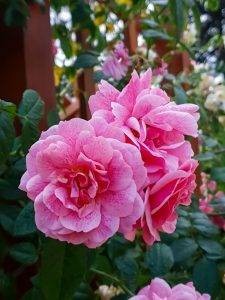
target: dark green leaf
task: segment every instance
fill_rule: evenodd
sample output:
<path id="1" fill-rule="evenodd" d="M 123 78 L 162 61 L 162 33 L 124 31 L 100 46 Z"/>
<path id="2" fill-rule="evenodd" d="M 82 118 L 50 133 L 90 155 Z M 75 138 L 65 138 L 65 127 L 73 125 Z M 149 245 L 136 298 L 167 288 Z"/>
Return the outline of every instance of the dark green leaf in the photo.
<path id="1" fill-rule="evenodd" d="M 14 178 L 9 178 L 8 180 L 0 179 L 0 193 L 2 198 L 8 200 L 18 200 L 22 198 L 24 194 L 23 192 L 18 189 L 19 182 L 18 181 L 13 179 Z"/>
<path id="2" fill-rule="evenodd" d="M 73 53 L 70 37 L 68 36 L 62 36 L 61 34 L 60 39 L 60 44 L 63 51 L 67 59 L 68 58 L 69 60 L 69 57 L 70 59 Z"/>
<path id="3" fill-rule="evenodd" d="M 9 117 L 7 112 L 2 112 L 4 111 L 0 112 L 0 165 L 4 163 L 8 157 L 12 148 L 15 135 L 15 132 L 12 119 Z"/>
<path id="4" fill-rule="evenodd" d="M 218 294 L 219 288 L 219 283 L 220 277 L 219 279 L 219 274 L 216 263 L 207 259 L 203 258 L 196 263 L 193 270 L 193 282 L 196 289 L 197 290 L 201 293 L 208 293 L 212 296 L 214 296 Z"/>
<path id="5" fill-rule="evenodd" d="M 138 273 L 138 266 L 135 260 L 129 257 L 125 256 L 121 256 L 121 257 L 116 258 L 115 263 L 117 267 L 120 272 L 121 276 L 131 290 L 135 290 Z"/>
<path id="6" fill-rule="evenodd" d="M 166 245 L 161 243 L 156 243 L 158 244 L 155 244 L 149 248 L 148 249 L 145 254 L 145 262 L 146 266 L 151 272 L 153 276 L 162 276 L 168 273 L 172 267 L 174 263 L 174 259 L 173 254 L 169 246 Z"/>
<path id="7" fill-rule="evenodd" d="M 143 36 L 146 38 L 156 39 L 157 41 L 157 39 L 162 40 L 170 40 L 173 38 L 168 35 L 162 32 L 150 29 L 148 30 L 144 30 L 143 32 Z"/>
<path id="8" fill-rule="evenodd" d="M 19 243 L 12 246 L 9 252 L 10 256 L 14 258 L 17 261 L 21 263 L 26 265 L 30 265 L 36 262 L 38 258 L 37 252 L 36 249 L 33 244 L 25 242 L 23 243 Z"/>
<path id="9" fill-rule="evenodd" d="M 0 224 L 3 229 L 9 233 L 13 235 L 14 230 L 14 226 L 15 220 L 16 219 L 18 215 L 20 210 L 17 206 L 7 205 L 1 205 L 0 208 Z"/>
<path id="10" fill-rule="evenodd" d="M 223 259 L 225 256 L 225 250 L 223 246 L 219 243 L 210 239 L 199 239 L 199 244 L 201 248 L 205 251 L 206 251 L 206 254 L 207 258 L 212 260 Z"/>
<path id="11" fill-rule="evenodd" d="M 193 213 L 192 216 L 193 222 L 193 226 L 198 232 L 204 236 L 209 237 L 214 236 L 212 235 L 216 235 L 220 232 L 219 231 L 217 227 L 217 226 L 212 223 L 205 214 L 199 213 Z"/>
<path id="12" fill-rule="evenodd" d="M 211 178 L 219 183 L 224 183 L 225 181 L 225 167 L 215 167 L 211 169 Z"/>
<path id="13" fill-rule="evenodd" d="M 44 245 L 44 249 L 41 266 L 40 277 L 40 287 L 44 296 L 46 300 L 69 300 L 83 280 L 86 271 L 87 265 L 87 249 L 82 246 L 76 246 L 53 240 L 48 239 Z"/>
<path id="14" fill-rule="evenodd" d="M 170 6 L 173 18 L 174 18 L 175 25 L 176 31 L 176 37 L 177 41 L 179 41 L 181 36 L 182 30 L 183 32 L 184 20 L 184 9 L 183 0 L 170 0 Z"/>
<path id="15" fill-rule="evenodd" d="M 99 62 L 96 56 L 89 53 L 82 53 L 84 54 L 80 54 L 77 58 L 74 65 L 75 69 L 77 69 L 84 68 L 82 69 L 90 68 L 99 64 Z"/>
<path id="16" fill-rule="evenodd" d="M 22 147 L 25 153 L 27 152 L 27 151 L 33 143 L 37 140 L 39 136 L 39 132 L 38 125 L 40 121 L 44 114 L 44 103 L 36 92 L 32 90 L 26 90 L 23 95 L 23 98 L 19 108 L 19 112 L 21 116 L 20 119 L 23 125 L 21 141 L 22 141 Z"/>
<path id="17" fill-rule="evenodd" d="M 35 223 L 34 212 L 33 203 L 31 202 L 29 202 L 21 211 L 17 218 L 15 222 L 14 233 L 15 236 L 19 236 L 34 233 L 37 229 Z"/>
<path id="18" fill-rule="evenodd" d="M 54 125 L 58 124 L 60 120 L 58 110 L 56 109 L 52 110 L 48 113 L 48 125 L 49 127 Z"/>
<path id="19" fill-rule="evenodd" d="M 189 238 L 183 238 L 175 241 L 170 245 L 173 252 L 174 257 L 174 261 L 178 263 L 183 261 L 191 257 L 196 251 L 198 247 L 198 246 L 195 241 Z"/>

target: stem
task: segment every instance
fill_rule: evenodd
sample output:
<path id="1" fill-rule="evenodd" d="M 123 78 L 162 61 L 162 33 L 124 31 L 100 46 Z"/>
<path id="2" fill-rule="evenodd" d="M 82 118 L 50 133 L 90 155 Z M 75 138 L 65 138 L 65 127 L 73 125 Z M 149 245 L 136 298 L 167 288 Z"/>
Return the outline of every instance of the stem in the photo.
<path id="1" fill-rule="evenodd" d="M 105 271 L 98 270 L 94 268 L 91 268 L 90 270 L 95 273 L 101 275 L 110 279 L 119 285 L 120 285 L 121 288 L 130 296 L 134 296 L 134 294 L 123 284 L 121 284 L 120 280 L 117 278 L 109 274 L 104 272 Z"/>

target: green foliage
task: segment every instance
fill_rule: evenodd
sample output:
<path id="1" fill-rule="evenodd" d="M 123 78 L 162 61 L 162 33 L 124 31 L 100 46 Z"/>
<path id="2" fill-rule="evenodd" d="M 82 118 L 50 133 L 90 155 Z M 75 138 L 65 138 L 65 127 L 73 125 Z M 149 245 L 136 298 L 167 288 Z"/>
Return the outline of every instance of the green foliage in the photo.
<path id="1" fill-rule="evenodd" d="M 44 246 L 42 259 L 42 263 L 40 271 L 40 281 L 39 285 L 44 295 L 46 300 L 56 299 L 62 300 L 66 300 L 70 299 L 83 280 L 88 266 L 87 265 L 88 259 L 87 261 L 88 250 L 83 246 L 75 246 L 53 240 L 46 240 Z"/>
<path id="2" fill-rule="evenodd" d="M 149 248 L 148 249 L 145 255 L 145 263 L 146 265 L 149 269 L 152 275 L 156 277 L 158 276 L 162 276 L 168 273 L 172 267 L 174 263 L 174 257 L 172 252 L 170 248 L 166 244 L 160 243 L 156 243 L 158 244 L 155 244 Z"/>
<path id="3" fill-rule="evenodd" d="M 43 116 L 44 112 L 44 103 L 36 92 L 32 90 L 27 90 L 23 95 L 23 96 L 19 109 L 19 116 L 23 126 L 22 131 L 21 140 L 22 144 L 22 148 L 24 152 L 27 152 L 31 145 L 36 141 L 39 136 L 39 131 L 38 127 L 39 123 Z"/>

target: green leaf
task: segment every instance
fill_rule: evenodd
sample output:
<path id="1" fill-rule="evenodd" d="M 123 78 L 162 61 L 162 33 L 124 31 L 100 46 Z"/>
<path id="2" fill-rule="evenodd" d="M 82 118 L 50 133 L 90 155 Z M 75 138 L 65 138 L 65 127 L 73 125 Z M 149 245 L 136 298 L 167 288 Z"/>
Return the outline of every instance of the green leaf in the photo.
<path id="1" fill-rule="evenodd" d="M 23 117 L 21 120 L 23 124 L 27 122 L 27 120 L 30 120 L 30 122 L 37 124 L 39 123 L 44 114 L 44 103 L 39 95 L 36 91 L 32 90 L 26 90 L 23 95 L 22 101 L 19 108 L 19 112 Z"/>
<path id="2" fill-rule="evenodd" d="M 21 121 L 23 125 L 22 131 L 22 135 L 21 139 L 22 143 L 22 147 L 25 153 L 27 152 L 27 151 L 33 143 L 37 140 L 39 136 L 39 132 L 38 125 L 44 114 L 44 103 L 38 94 L 38 93 L 32 90 L 26 90 L 23 95 L 23 98 L 19 108 L 20 118 Z"/>
<path id="3" fill-rule="evenodd" d="M 77 58 L 74 65 L 75 69 L 79 69 L 82 68 L 84 69 L 93 67 L 99 64 L 99 62 L 96 56 L 89 53 L 81 53 Z"/>
<path id="4" fill-rule="evenodd" d="M 87 265 L 87 255 L 88 251 L 86 247 L 80 246 L 76 246 L 68 244 L 54 240 L 47 239 L 45 243 L 44 248 L 41 265 L 40 276 L 40 287 L 44 296 L 46 300 L 69 300 L 77 289 L 80 284 L 83 280 L 86 271 Z"/>
<path id="5" fill-rule="evenodd" d="M 206 0 L 204 4 L 206 9 L 213 11 L 215 11 L 219 9 L 220 5 L 220 1 L 218 0 Z"/>
<path id="6" fill-rule="evenodd" d="M 30 265 L 35 263 L 36 262 L 38 258 L 37 251 L 33 244 L 25 242 L 23 243 L 19 243 L 12 246 L 9 252 L 10 256 L 14 258 L 16 261 L 26 265 Z"/>
<path id="7" fill-rule="evenodd" d="M 138 270 L 138 266 L 135 260 L 129 257 L 125 256 L 121 256 L 116 258 L 115 263 L 117 267 L 120 272 L 122 278 L 126 283 L 126 284 L 131 290 L 135 290 L 137 282 Z"/>
<path id="8" fill-rule="evenodd" d="M 174 260 L 177 263 L 181 262 L 191 257 L 196 251 L 198 247 L 197 243 L 193 240 L 189 238 L 183 238 L 173 242 L 170 246 L 173 252 Z"/>
<path id="9" fill-rule="evenodd" d="M 18 185 L 19 185 L 18 181 L 13 178 L 8 178 L 10 179 L 6 180 L 0 178 L 0 192 L 2 199 L 11 200 L 21 200 L 22 196 L 23 198 L 24 193 L 18 189 Z"/>
<path id="10" fill-rule="evenodd" d="M 3 229 L 7 232 L 13 235 L 14 230 L 14 226 L 15 220 L 16 219 L 18 215 L 20 210 L 19 209 L 17 206 L 9 205 L 1 205 L 0 208 L 0 224 Z"/>
<path id="11" fill-rule="evenodd" d="M 208 293 L 212 296 L 214 296 L 218 294 L 219 288 L 219 284 L 220 278 L 216 263 L 205 258 L 203 258 L 196 263 L 193 270 L 193 282 L 196 289 L 197 290 L 201 293 Z"/>
<path id="12" fill-rule="evenodd" d="M 0 111 L 4 111 L 7 112 L 9 117 L 13 119 L 14 119 L 16 112 L 16 105 L 13 103 L 4 101 L 0 99 Z"/>
<path id="13" fill-rule="evenodd" d="M 34 211 L 33 204 L 32 202 L 29 202 L 21 211 L 17 218 L 15 222 L 14 233 L 15 236 L 27 235 L 28 234 L 34 233 L 37 229 L 35 223 Z"/>
<path id="14" fill-rule="evenodd" d="M 169 246 L 166 245 L 162 243 L 159 243 L 155 244 L 149 248 L 148 249 L 145 254 L 145 262 L 146 266 L 151 272 L 153 276 L 162 276 L 168 273 L 172 267 L 174 263 L 174 259 L 172 251 Z"/>
<path id="15" fill-rule="evenodd" d="M 192 213 L 192 218 L 193 226 L 198 232 L 204 236 L 209 237 L 210 237 L 219 233 L 217 226 L 212 223 L 205 214 L 199 213 Z"/>
<path id="16" fill-rule="evenodd" d="M 29 13 L 28 5 L 25 1 L 21 0 L 16 0 L 12 1 L 7 1 L 7 7 L 5 13 L 4 19 L 7 26 L 24 26 L 26 23 Z"/>
<path id="17" fill-rule="evenodd" d="M 213 160 L 215 157 L 214 153 L 212 152 L 204 152 L 206 153 L 201 153 L 196 155 L 195 158 L 196 160 L 203 161 Z"/>
<path id="18" fill-rule="evenodd" d="M 0 112 L 0 165 L 4 163 L 7 159 L 9 155 L 13 145 L 15 134 L 15 132 L 13 124 L 13 120 L 9 117 L 7 112 Z"/>
<path id="19" fill-rule="evenodd" d="M 211 169 L 211 178 L 219 183 L 224 183 L 225 181 L 225 167 L 215 167 Z"/>
<path id="20" fill-rule="evenodd" d="M 152 20 L 148 19 L 145 19 L 141 20 L 141 23 L 147 25 L 152 28 L 155 28 L 161 26 L 159 24 Z"/>
<path id="21" fill-rule="evenodd" d="M 223 259 L 225 256 L 225 248 L 219 243 L 210 239 L 199 239 L 199 241 L 198 241 L 201 248 L 206 252 L 206 256 L 207 258 L 212 260 Z"/>
<path id="22" fill-rule="evenodd" d="M 154 39 L 158 40 L 156 39 L 163 40 L 171 40 L 172 38 L 172 37 L 162 32 L 151 29 L 147 30 L 144 30 L 143 33 L 144 38 L 149 38 Z"/>
<path id="23" fill-rule="evenodd" d="M 170 0 L 170 2 L 169 2 L 173 18 L 174 18 L 175 25 L 176 31 L 176 37 L 177 41 L 179 41 L 181 36 L 182 30 L 183 32 L 184 20 L 184 7 L 183 0 Z"/>
<path id="24" fill-rule="evenodd" d="M 182 86 L 180 85 L 174 85 L 174 89 L 175 97 L 173 100 L 178 104 L 183 104 L 187 103 L 188 99 L 188 98 Z"/>
<path id="25" fill-rule="evenodd" d="M 60 39 L 60 44 L 63 51 L 66 57 L 66 58 L 70 59 L 73 54 L 73 53 L 70 37 L 68 36 L 62 36 L 61 34 Z"/>
<path id="26" fill-rule="evenodd" d="M 60 120 L 59 115 L 57 108 L 54 109 L 50 111 L 49 110 L 48 117 L 48 126 L 50 127 L 59 123 Z"/>
<path id="27" fill-rule="evenodd" d="M 176 230 L 177 233 L 181 235 L 187 235 L 188 233 L 188 231 L 191 226 L 191 225 L 190 221 L 189 221 L 183 217 L 179 217 L 177 221 Z"/>
<path id="28" fill-rule="evenodd" d="M 160 5 L 164 6 L 168 4 L 168 0 L 152 0 L 152 3 L 155 5 Z"/>

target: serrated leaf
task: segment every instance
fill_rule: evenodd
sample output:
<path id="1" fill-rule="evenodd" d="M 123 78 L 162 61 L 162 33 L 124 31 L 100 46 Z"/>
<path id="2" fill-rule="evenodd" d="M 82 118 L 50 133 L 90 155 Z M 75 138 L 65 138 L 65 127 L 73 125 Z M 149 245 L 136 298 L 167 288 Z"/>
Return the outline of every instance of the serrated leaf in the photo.
<path id="1" fill-rule="evenodd" d="M 212 260 L 223 259 L 225 256 L 225 248 L 219 243 L 213 240 L 209 239 L 199 239 L 199 241 L 198 241 L 200 246 L 206 253 L 207 258 Z"/>
<path id="2" fill-rule="evenodd" d="M 217 226 L 213 224 L 205 214 L 199 213 L 192 213 L 192 217 L 193 227 L 202 235 L 206 237 L 210 237 L 218 234 L 219 232 L 219 230 Z"/>
<path id="3" fill-rule="evenodd" d="M 26 153 L 27 151 L 34 142 L 38 139 L 39 135 L 39 130 L 38 125 L 44 114 L 44 103 L 38 94 L 38 93 L 32 90 L 26 90 L 23 95 L 23 98 L 19 108 L 19 114 L 21 115 L 20 119 L 23 125 L 21 138 L 22 146 L 23 151 Z"/>
<path id="4" fill-rule="evenodd" d="M 32 202 L 29 202 L 21 211 L 16 219 L 14 227 L 14 235 L 17 236 L 25 235 L 33 233 L 37 230 L 35 223 L 34 211 L 33 204 Z"/>
<path id="5" fill-rule="evenodd" d="M 10 256 L 14 258 L 16 261 L 26 265 L 30 265 L 35 263 L 36 262 L 38 258 L 37 251 L 33 244 L 25 242 L 23 243 L 19 243 L 12 246 L 9 252 Z"/>
<path id="6" fill-rule="evenodd" d="M 197 243 L 193 240 L 189 238 L 183 238 L 173 242 L 170 246 L 172 250 L 174 257 L 174 261 L 177 263 L 181 262 L 191 257 L 196 251 L 198 247 Z"/>
<path id="7" fill-rule="evenodd" d="M 166 245 L 162 243 L 159 243 L 155 244 L 149 248 L 148 249 L 145 254 L 145 262 L 146 266 L 151 272 L 153 276 L 162 276 L 168 273 L 172 267 L 174 263 L 174 259 L 172 251 L 169 246 Z"/>
<path id="8" fill-rule="evenodd" d="M 88 250 L 83 246 L 77 246 L 61 242 L 54 240 L 47 239 L 45 243 L 44 248 L 41 265 L 40 276 L 40 288 L 46 300 L 70 300 L 72 296 L 77 289 L 80 284 L 83 280 L 86 271 L 87 265 L 87 256 Z"/>

